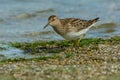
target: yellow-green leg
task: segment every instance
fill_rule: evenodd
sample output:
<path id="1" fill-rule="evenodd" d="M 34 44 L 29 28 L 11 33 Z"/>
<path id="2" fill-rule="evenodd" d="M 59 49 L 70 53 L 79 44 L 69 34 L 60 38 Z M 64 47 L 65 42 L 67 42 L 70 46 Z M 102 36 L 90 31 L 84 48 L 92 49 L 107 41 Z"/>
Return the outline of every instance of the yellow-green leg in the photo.
<path id="1" fill-rule="evenodd" d="M 76 45 L 79 46 L 80 42 L 86 35 L 87 34 L 83 34 L 81 38 L 79 39 L 78 40 Z"/>
<path id="2" fill-rule="evenodd" d="M 71 42 L 70 45 L 71 46 L 73 47 L 74 45 L 74 40 L 69 41 Z"/>
<path id="3" fill-rule="evenodd" d="M 70 43 L 71 47 L 73 47 L 77 45 L 77 44 L 76 40 L 71 40 L 71 45 Z"/>

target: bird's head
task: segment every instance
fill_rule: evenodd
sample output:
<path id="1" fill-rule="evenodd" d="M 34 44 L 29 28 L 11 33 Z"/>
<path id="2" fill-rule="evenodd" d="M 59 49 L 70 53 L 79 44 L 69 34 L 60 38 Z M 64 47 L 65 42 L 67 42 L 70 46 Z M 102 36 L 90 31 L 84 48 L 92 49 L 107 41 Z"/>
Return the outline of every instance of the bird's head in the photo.
<path id="1" fill-rule="evenodd" d="M 55 15 L 51 15 L 48 19 L 48 23 L 45 25 L 43 29 L 44 29 L 49 25 L 53 27 L 58 25 L 59 21 L 59 18 Z"/>

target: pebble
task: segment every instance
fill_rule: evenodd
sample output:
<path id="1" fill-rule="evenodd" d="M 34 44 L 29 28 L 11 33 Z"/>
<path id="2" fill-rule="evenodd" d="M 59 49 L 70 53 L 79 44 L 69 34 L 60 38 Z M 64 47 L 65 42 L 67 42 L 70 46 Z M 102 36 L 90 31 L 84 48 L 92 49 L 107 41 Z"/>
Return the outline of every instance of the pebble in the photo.
<path id="1" fill-rule="evenodd" d="M 66 49 L 66 51 L 60 53 L 55 55 L 59 56 L 59 59 L 53 59 L 34 61 L 34 60 L 22 62 L 23 61 L 4 63 L 6 64 L 0 64 L 0 74 L 7 75 L 14 79 L 10 79 L 12 80 L 16 80 L 15 79 L 19 80 L 88 80 L 97 77 L 95 76 L 99 76 L 96 78 L 100 78 L 97 80 L 101 80 L 106 79 L 106 76 L 104 75 L 109 75 L 120 74 L 120 65 L 119 61 L 120 55 L 118 52 L 120 52 L 120 46 L 118 45 L 113 45 L 115 46 L 101 44 L 100 46 L 99 44 L 97 51 L 95 50 L 91 50 L 90 46 L 87 46 L 90 48 L 86 49 L 88 48 L 81 49 L 83 48 L 70 48 Z M 65 55 L 67 55 L 67 51 L 72 52 L 73 56 L 72 54 L 71 57 L 66 58 Z M 1 79 L 3 79 L 7 76 L 0 76 Z"/>

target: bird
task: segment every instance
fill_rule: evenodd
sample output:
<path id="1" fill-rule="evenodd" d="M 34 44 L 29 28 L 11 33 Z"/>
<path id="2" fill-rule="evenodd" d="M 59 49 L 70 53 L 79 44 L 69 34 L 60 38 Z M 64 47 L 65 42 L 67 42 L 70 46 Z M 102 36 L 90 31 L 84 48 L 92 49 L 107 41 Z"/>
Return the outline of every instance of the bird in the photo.
<path id="1" fill-rule="evenodd" d="M 78 18 L 66 18 L 62 19 L 55 15 L 51 15 L 48 19 L 48 23 L 42 28 L 45 29 L 49 24 L 55 31 L 55 32 L 62 36 L 64 39 L 69 40 L 74 40 L 78 39 L 80 41 L 78 41 L 79 43 L 82 38 L 79 37 L 83 37 L 84 38 L 88 30 L 93 26 L 94 26 L 95 23 L 99 21 L 99 17 L 89 20 L 86 20 Z"/>

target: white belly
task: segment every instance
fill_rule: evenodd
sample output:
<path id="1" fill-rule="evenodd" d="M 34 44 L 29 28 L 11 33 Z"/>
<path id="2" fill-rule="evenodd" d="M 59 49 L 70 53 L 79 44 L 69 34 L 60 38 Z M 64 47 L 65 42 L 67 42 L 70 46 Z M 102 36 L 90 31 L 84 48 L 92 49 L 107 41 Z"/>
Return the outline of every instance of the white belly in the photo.
<path id="1" fill-rule="evenodd" d="M 68 32 L 67 34 L 63 35 L 64 38 L 68 40 L 73 40 L 78 39 L 84 34 L 93 26 L 95 25 L 95 23 L 93 24 L 87 28 L 79 31 L 77 32 L 71 31 L 73 32 Z"/>
<path id="2" fill-rule="evenodd" d="M 84 29 L 78 32 L 68 32 L 67 34 L 63 35 L 64 38 L 68 40 L 72 40 L 79 39 L 81 36 L 82 35 L 86 33 L 89 29 L 89 28 L 85 29 Z"/>

